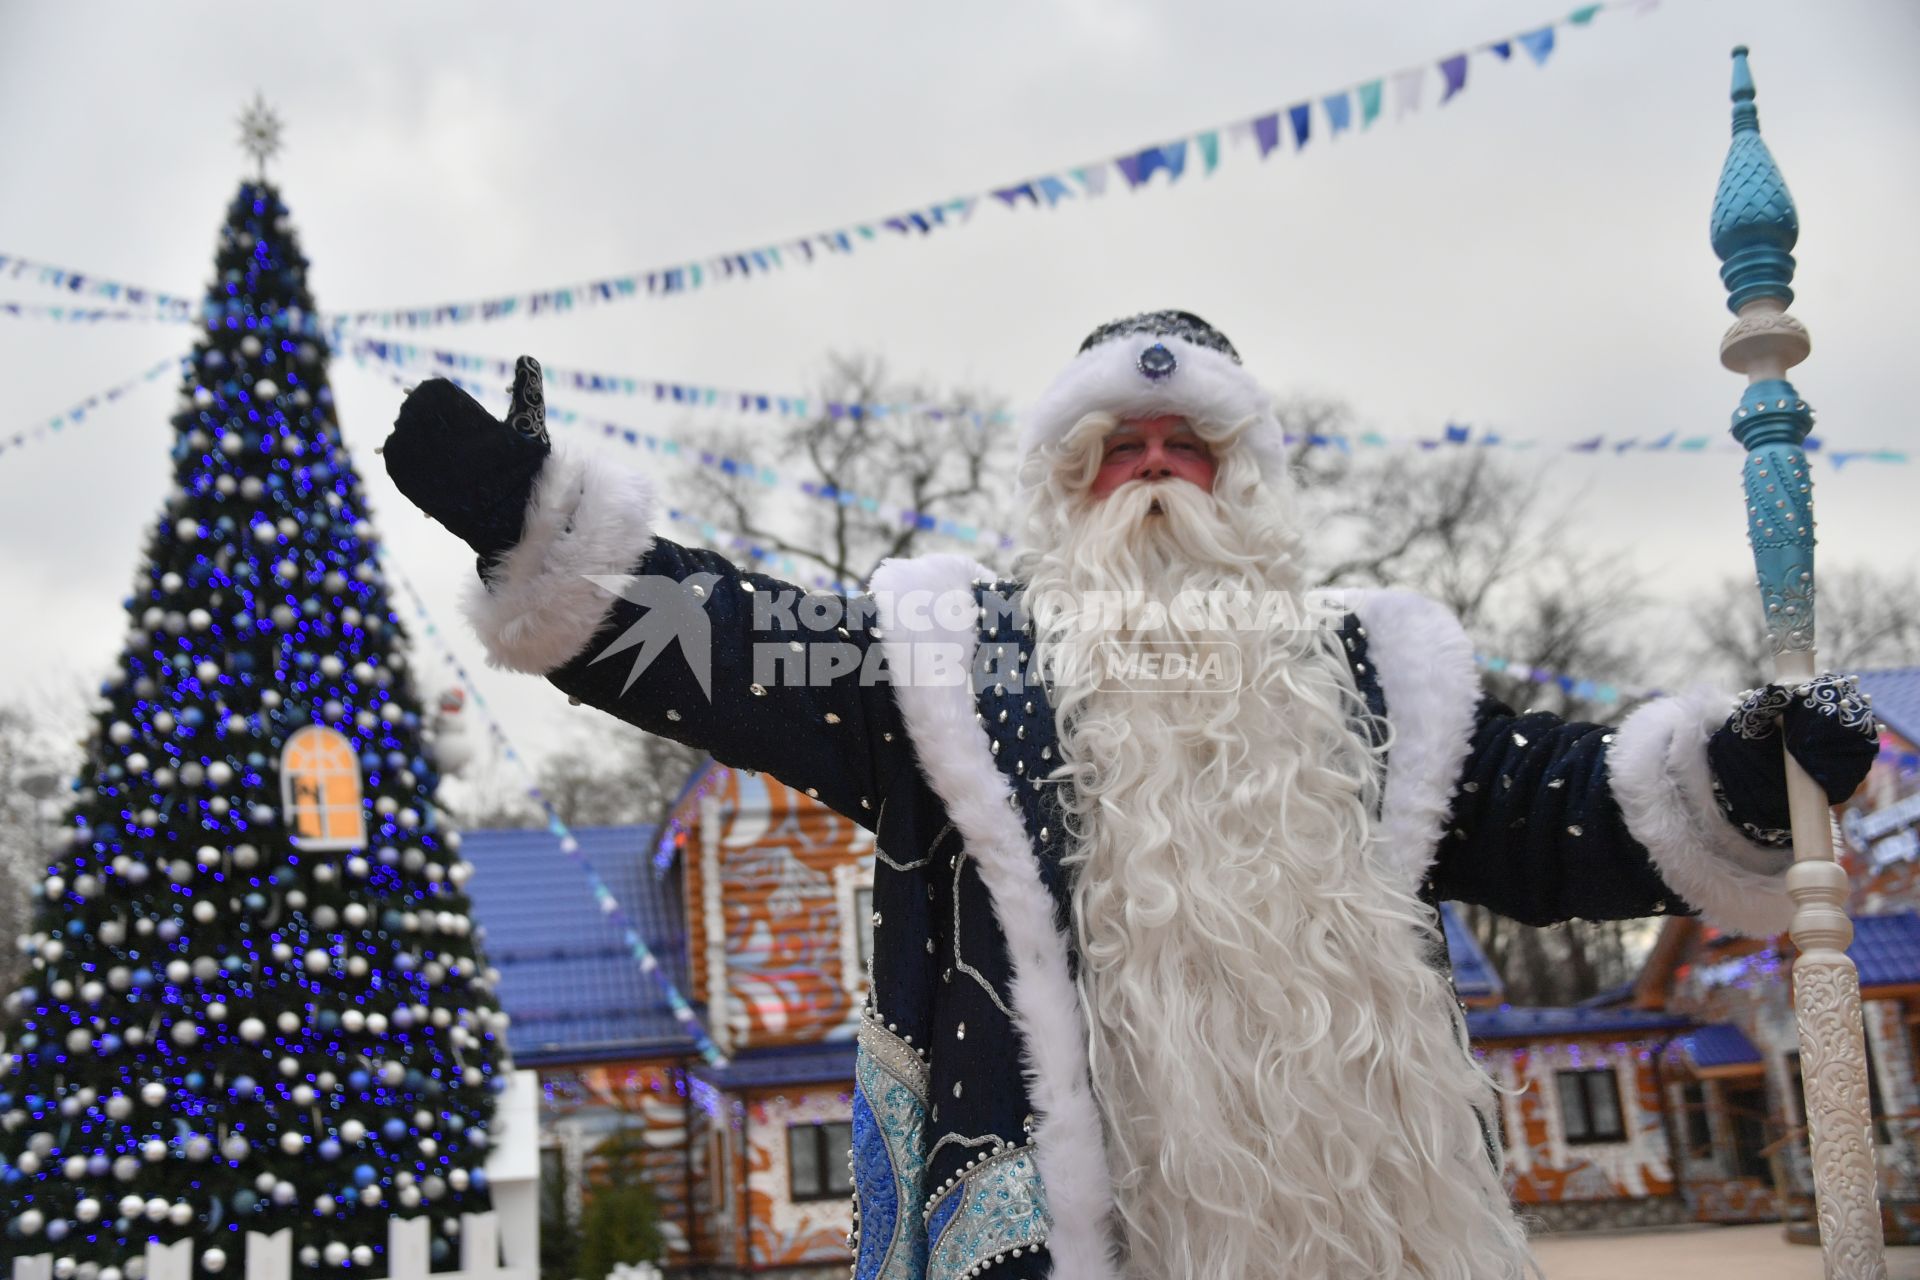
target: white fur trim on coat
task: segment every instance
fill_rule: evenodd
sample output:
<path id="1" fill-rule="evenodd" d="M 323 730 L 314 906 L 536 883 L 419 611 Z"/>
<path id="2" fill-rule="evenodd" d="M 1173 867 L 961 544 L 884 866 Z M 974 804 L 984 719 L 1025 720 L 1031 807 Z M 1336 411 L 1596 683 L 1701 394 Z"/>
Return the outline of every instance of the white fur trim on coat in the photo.
<path id="1" fill-rule="evenodd" d="M 1791 852 L 1749 842 L 1724 816 L 1712 794 L 1706 743 L 1731 712 L 1732 699 L 1699 689 L 1676 697 L 1660 698 L 1629 715 L 1616 732 L 1607 756 L 1611 787 L 1631 834 L 1647 848 L 1662 879 L 1710 924 L 1723 930 L 1760 938 L 1787 930 L 1795 908 L 1785 889 L 1785 872 L 1792 864 Z"/>
<path id="2" fill-rule="evenodd" d="M 1263 476 L 1271 482 L 1286 478 L 1284 433 L 1273 410 L 1273 398 L 1246 369 L 1224 354 L 1175 338 L 1143 333 L 1112 339 L 1078 355 L 1021 417 L 1020 456 L 1024 457 L 1063 438 L 1089 412 L 1107 412 L 1126 419 L 1171 414 L 1229 427 L 1252 421 L 1242 439 L 1258 458 Z M 1150 379 L 1138 369 L 1139 353 L 1156 344 L 1163 344 L 1176 356 L 1176 371 L 1160 379 Z"/>
<path id="3" fill-rule="evenodd" d="M 994 578 L 988 570 L 960 556 L 943 555 L 883 562 L 871 581 L 877 600 L 900 602 L 880 641 L 895 682 L 895 696 L 925 777 L 946 808 L 987 889 L 1011 959 L 1014 1020 L 1023 1042 L 1025 1073 L 1034 1114 L 1035 1158 L 1052 1222 L 1048 1240 L 1054 1280 L 1118 1280 L 1110 1221 L 1114 1205 L 1100 1116 L 1089 1078 L 1086 1026 L 1067 964 L 1067 939 L 1055 924 L 1052 904 L 1009 784 L 993 760 L 987 735 L 978 723 L 970 673 L 979 633 L 975 609 L 922 608 L 929 594 L 936 599 L 970 591 L 973 581 Z M 912 676 L 935 668 L 952 672 L 945 654 L 932 663 L 915 659 L 914 648 L 926 644 L 960 649 L 959 680 L 915 680 Z"/>
<path id="4" fill-rule="evenodd" d="M 646 476 L 555 449 L 543 465 L 530 498 L 519 542 L 485 569 L 485 584 L 475 582 L 464 603 L 466 614 L 480 636 L 492 665 L 540 675 L 560 667 L 586 648 L 606 618 L 616 599 L 586 576 L 628 573 L 652 547 L 655 500 L 652 485 Z"/>
<path id="5" fill-rule="evenodd" d="M 1409 888 L 1417 888 L 1435 859 L 1457 786 L 1469 753 L 1481 688 L 1470 639 L 1452 612 L 1434 600 L 1403 590 L 1339 590 L 1328 594 L 1357 615 L 1366 633 L 1369 662 L 1381 685 L 1392 733 L 1378 835 L 1381 849 Z"/>

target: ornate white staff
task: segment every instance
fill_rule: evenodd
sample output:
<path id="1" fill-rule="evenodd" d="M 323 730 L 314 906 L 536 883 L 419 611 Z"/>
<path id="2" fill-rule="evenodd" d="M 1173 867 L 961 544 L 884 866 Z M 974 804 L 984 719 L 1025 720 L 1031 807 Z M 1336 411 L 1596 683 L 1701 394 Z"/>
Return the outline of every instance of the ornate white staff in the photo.
<path id="1" fill-rule="evenodd" d="M 1811 352 L 1807 329 L 1784 309 L 1791 303 L 1798 220 L 1787 186 L 1761 137 L 1745 46 L 1733 49 L 1732 137 L 1713 206 L 1711 236 L 1736 320 L 1721 340 L 1721 362 L 1750 382 L 1733 419 L 1732 432 L 1748 452 L 1744 472 L 1750 539 L 1779 685 L 1798 686 L 1815 676 L 1814 528 L 1810 470 L 1801 445 L 1812 425 L 1812 412 L 1784 375 Z M 1834 860 L 1828 802 L 1822 787 L 1788 753 L 1786 763 L 1795 864 L 1786 879 L 1797 908 L 1790 932 L 1800 954 L 1792 969 L 1819 1228 L 1828 1280 L 1882 1280 L 1886 1277 L 1857 970 L 1845 952 L 1854 932 L 1845 908 L 1850 890 L 1846 873 Z"/>

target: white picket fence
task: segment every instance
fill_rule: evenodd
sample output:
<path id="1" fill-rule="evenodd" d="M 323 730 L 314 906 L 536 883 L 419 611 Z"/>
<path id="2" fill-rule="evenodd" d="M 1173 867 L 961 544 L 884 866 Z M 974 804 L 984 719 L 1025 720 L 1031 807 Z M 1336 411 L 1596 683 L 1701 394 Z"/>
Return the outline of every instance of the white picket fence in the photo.
<path id="1" fill-rule="evenodd" d="M 538 1079 L 533 1071 L 517 1071 L 499 1101 L 491 1133 L 492 1145 L 486 1167 L 494 1208 L 490 1213 L 461 1215 L 460 1271 L 434 1274 L 433 1280 L 537 1280 L 539 1247 Z M 386 1280 L 426 1280 L 431 1271 L 430 1221 L 422 1217 L 389 1220 Z M 243 1280 L 290 1280 L 292 1273 L 291 1232 L 285 1229 L 271 1235 L 246 1233 Z M 193 1280 L 197 1241 L 187 1238 L 170 1245 L 147 1244 L 145 1280 Z M 44 1254 L 14 1259 L 12 1280 L 53 1280 L 54 1255 Z M 357 1268 L 341 1272 L 344 1280 L 382 1280 Z"/>

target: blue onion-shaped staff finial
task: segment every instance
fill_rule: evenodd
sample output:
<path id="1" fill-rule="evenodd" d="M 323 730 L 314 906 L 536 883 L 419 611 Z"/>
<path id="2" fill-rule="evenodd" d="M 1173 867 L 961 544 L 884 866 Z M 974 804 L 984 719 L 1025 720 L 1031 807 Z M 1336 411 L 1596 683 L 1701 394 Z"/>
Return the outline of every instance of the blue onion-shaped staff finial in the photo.
<path id="1" fill-rule="evenodd" d="M 1760 133 L 1755 97 L 1756 92 L 1744 45 L 1733 49 L 1732 102 L 1732 140 L 1722 169 L 1711 218 L 1711 244 L 1722 262 L 1721 277 L 1729 292 L 1728 308 L 1737 313 L 1742 305 L 1758 297 L 1775 297 L 1790 306 L 1795 262 L 1791 252 L 1798 238 L 1797 214 L 1789 190 Z"/>
<path id="2" fill-rule="evenodd" d="M 1733 50 L 1733 136 L 1722 172 L 1712 217 L 1712 244 L 1722 262 L 1721 275 L 1738 318 L 1721 339 L 1722 364 L 1747 377 L 1749 384 L 1733 416 L 1731 431 L 1748 453 L 1744 472 L 1748 528 L 1774 652 L 1811 651 L 1814 633 L 1814 529 L 1810 472 L 1802 444 L 1813 422 L 1812 410 L 1785 375 L 1811 351 L 1806 327 L 1784 310 L 1791 303 L 1797 218 L 1785 184 L 1760 134 L 1746 48 Z"/>

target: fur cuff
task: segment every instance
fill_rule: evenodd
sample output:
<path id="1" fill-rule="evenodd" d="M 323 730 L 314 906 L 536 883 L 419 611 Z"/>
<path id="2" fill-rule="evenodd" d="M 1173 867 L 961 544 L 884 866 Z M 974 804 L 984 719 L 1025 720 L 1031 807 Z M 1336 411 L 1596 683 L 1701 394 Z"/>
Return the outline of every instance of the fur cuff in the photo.
<path id="1" fill-rule="evenodd" d="M 1608 754 L 1610 785 L 1632 835 L 1647 849 L 1657 870 L 1669 886 L 1715 928 L 1756 937 L 1770 937 L 1788 928 L 1795 908 L 1785 889 L 1785 871 L 1792 865 L 1792 853 L 1748 841 L 1723 815 L 1713 797 L 1706 748 L 1707 739 L 1726 719 L 1732 700 L 1701 690 L 1655 701 L 1631 714 L 1616 732 Z"/>
<path id="2" fill-rule="evenodd" d="M 556 449 L 545 462 L 530 498 L 519 542 L 482 571 L 484 582 L 473 584 L 464 607 L 494 666 L 541 675 L 561 667 L 588 646 L 616 600 L 586 575 L 629 573 L 652 548 L 655 496 L 648 478 Z"/>

